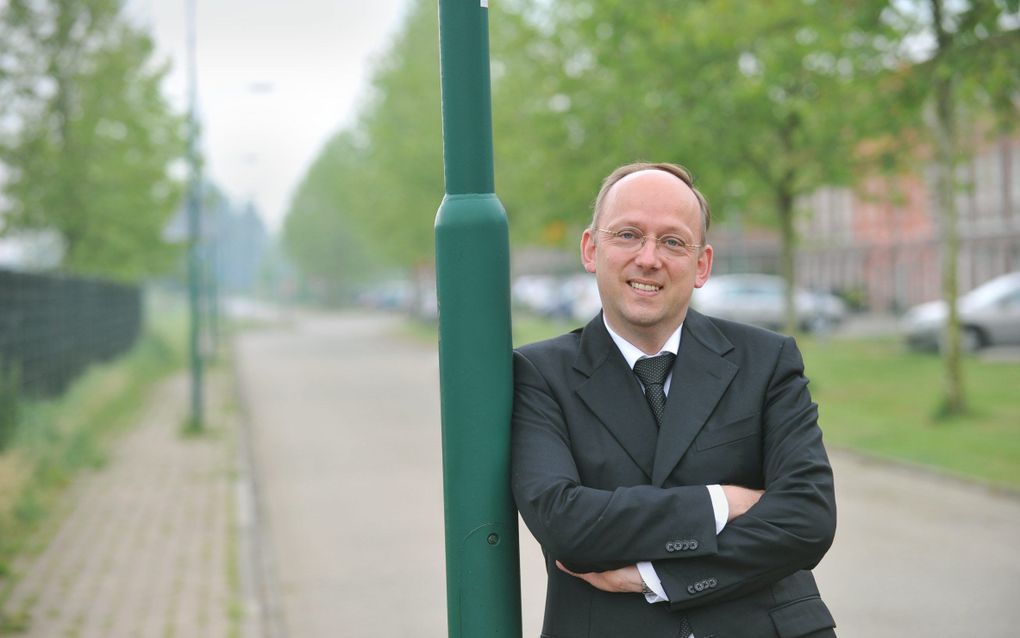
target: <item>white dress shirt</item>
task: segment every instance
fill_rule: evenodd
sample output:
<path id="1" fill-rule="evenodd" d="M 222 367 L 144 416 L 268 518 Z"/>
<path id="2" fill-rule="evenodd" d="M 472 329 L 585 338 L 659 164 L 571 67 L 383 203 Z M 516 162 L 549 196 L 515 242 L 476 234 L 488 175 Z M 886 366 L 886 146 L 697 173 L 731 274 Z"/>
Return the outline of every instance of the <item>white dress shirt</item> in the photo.
<path id="1" fill-rule="evenodd" d="M 611 337 L 632 370 L 639 359 L 646 358 L 667 352 L 676 355 L 679 350 L 683 324 L 682 323 L 667 340 L 659 352 L 654 355 L 648 355 L 616 333 L 602 315 L 605 325 Z M 653 565 L 649 560 L 636 563 L 644 583 L 654 592 L 646 595 L 646 599 L 649 603 L 668 602 L 668 598 Z M 715 519 L 716 533 L 719 534 L 725 526 L 729 515 L 729 507 L 721 486 L 716 484 L 706 486 L 710 495 Z M 670 372 L 664 383 L 664 391 L 668 397 L 670 389 L 672 373 Z"/>

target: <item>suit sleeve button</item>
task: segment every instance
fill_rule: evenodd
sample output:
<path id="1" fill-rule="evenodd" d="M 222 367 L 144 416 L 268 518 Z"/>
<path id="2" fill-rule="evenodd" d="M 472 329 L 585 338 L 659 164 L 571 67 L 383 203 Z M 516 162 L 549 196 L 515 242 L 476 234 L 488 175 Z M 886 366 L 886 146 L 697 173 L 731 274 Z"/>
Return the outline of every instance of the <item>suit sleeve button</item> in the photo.
<path id="1" fill-rule="evenodd" d="M 675 551 L 675 547 L 673 542 L 668 542 L 665 547 L 666 551 L 671 553 Z"/>
<path id="2" fill-rule="evenodd" d="M 699 544 L 697 540 L 691 540 L 690 543 L 690 547 L 688 547 L 692 550 L 697 550 L 699 546 Z"/>
<path id="3" fill-rule="evenodd" d="M 688 593 L 692 595 L 694 595 L 697 591 L 693 585 L 689 585 L 687 588 Z"/>
<path id="4" fill-rule="evenodd" d="M 717 586 L 718 582 L 715 578 L 709 578 L 707 582 L 708 586 L 713 588 Z"/>

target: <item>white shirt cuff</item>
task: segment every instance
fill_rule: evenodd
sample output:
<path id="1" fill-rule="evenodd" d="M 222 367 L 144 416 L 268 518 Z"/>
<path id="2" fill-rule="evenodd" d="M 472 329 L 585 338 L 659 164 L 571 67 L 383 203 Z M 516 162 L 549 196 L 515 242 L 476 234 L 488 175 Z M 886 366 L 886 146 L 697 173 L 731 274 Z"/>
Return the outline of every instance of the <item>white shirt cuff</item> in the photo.
<path id="1" fill-rule="evenodd" d="M 723 530 L 727 523 L 729 516 L 729 508 L 727 499 L 721 485 L 714 484 L 707 486 L 711 500 L 715 518 L 716 532 L 717 536 Z"/>
<path id="2" fill-rule="evenodd" d="M 642 579 L 647 586 L 654 593 L 645 594 L 647 603 L 668 602 L 669 601 L 659 578 L 651 562 L 649 561 L 641 561 L 636 564 Z"/>

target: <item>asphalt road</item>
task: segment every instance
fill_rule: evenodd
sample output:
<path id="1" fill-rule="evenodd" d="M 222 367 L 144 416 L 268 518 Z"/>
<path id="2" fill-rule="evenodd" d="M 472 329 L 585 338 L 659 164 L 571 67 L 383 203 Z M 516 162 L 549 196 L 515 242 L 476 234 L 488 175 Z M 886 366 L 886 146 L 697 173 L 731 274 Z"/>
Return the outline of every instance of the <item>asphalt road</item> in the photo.
<path id="1" fill-rule="evenodd" d="M 446 636 L 446 624 L 438 360 L 435 348 L 398 335 L 399 320 L 378 314 L 298 315 L 280 326 L 243 333 L 236 342 L 237 368 L 248 419 L 261 510 L 262 550 L 273 584 L 267 607 L 276 611 L 278 634 L 288 638 Z M 926 473 L 907 470 L 833 451 L 840 522 L 835 545 L 815 574 L 844 637 L 963 636 L 1020 636 L 1020 550 L 1020 499 Z M 539 635 L 545 580 L 538 550 L 525 529 L 522 533 L 522 591 L 525 636 Z"/>

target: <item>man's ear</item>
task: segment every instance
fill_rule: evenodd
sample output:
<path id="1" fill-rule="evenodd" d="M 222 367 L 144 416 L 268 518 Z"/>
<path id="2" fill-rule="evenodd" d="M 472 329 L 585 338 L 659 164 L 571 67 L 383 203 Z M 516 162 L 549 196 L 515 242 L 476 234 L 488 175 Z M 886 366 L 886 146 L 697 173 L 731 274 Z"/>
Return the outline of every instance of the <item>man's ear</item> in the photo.
<path id="1" fill-rule="evenodd" d="M 582 235 L 580 247 L 583 266 L 588 273 L 596 273 L 595 258 L 596 247 L 593 234 L 590 228 L 584 231 Z"/>
<path id="2" fill-rule="evenodd" d="M 713 249 L 711 245 L 706 245 L 701 251 L 698 256 L 696 268 L 695 288 L 700 288 L 708 281 L 711 271 L 713 260 Z"/>

